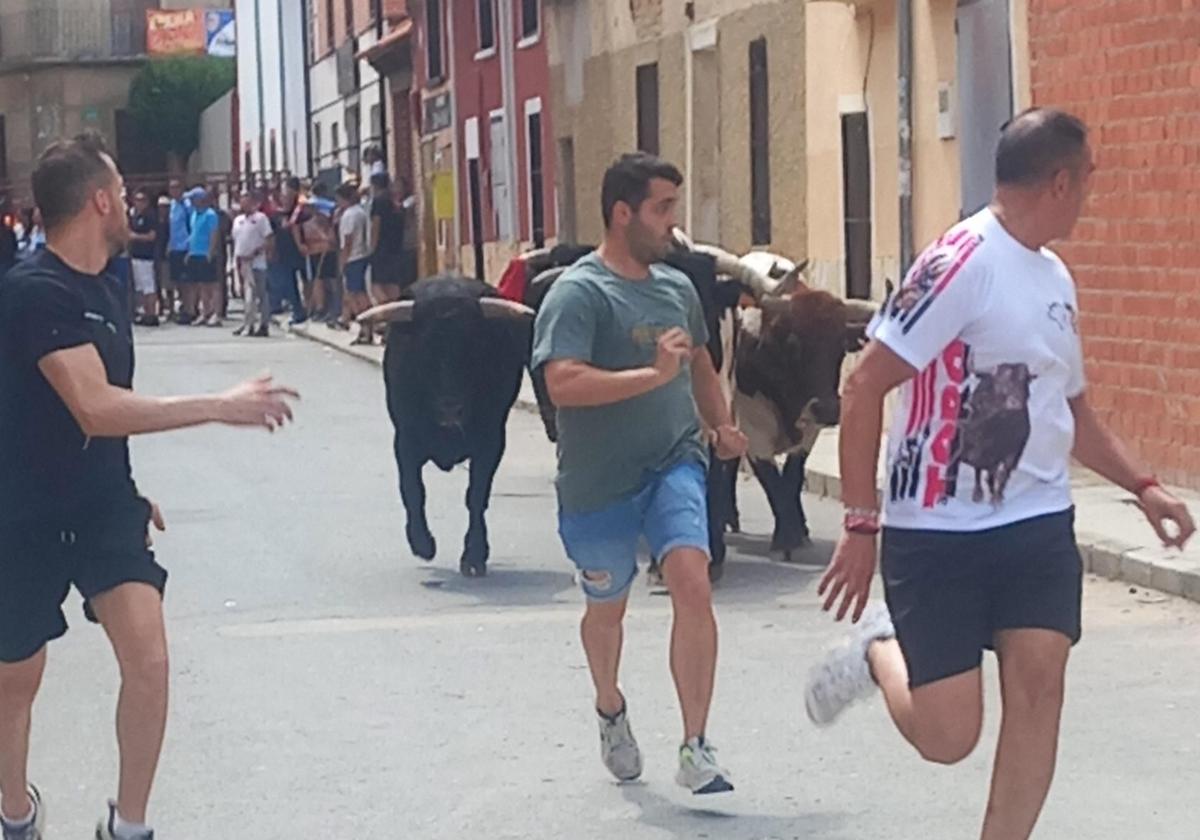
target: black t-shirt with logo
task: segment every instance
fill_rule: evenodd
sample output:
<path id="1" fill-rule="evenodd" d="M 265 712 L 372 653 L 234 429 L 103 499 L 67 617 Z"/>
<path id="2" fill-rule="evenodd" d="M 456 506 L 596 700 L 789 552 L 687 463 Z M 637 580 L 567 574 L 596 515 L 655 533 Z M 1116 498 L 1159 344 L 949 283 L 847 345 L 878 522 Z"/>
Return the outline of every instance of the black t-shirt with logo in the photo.
<path id="1" fill-rule="evenodd" d="M 141 213 L 135 210 L 130 214 L 130 229 L 132 233 L 139 234 L 156 233 L 156 241 L 144 241 L 132 240 L 129 245 L 129 251 L 131 258 L 141 260 L 155 260 L 158 229 L 158 220 L 157 213 L 151 210 Z"/>
<path id="2" fill-rule="evenodd" d="M 0 525 L 49 522 L 68 527 L 126 513 L 142 505 L 132 476 L 127 438 L 88 438 L 38 367 L 39 360 L 51 353 L 91 343 L 96 347 L 111 385 L 130 389 L 134 370 L 134 351 L 129 318 L 119 296 L 117 280 L 108 274 L 89 275 L 73 270 L 50 250 L 42 250 L 10 271 L 0 288 Z"/>

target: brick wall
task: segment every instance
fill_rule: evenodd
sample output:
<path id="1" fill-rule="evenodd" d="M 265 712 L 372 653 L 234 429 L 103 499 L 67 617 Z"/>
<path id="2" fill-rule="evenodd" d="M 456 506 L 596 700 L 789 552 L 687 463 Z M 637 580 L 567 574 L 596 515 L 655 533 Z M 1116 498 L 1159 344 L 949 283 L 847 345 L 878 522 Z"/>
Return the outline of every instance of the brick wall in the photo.
<path id="1" fill-rule="evenodd" d="M 1098 167 L 1088 207 L 1072 241 L 1060 248 L 1078 281 L 1091 399 L 1100 412 L 1168 480 L 1200 488 L 1200 2 L 1192 0 L 1029 0 L 1029 33 L 1034 104 L 1064 107 L 1089 123 Z"/>

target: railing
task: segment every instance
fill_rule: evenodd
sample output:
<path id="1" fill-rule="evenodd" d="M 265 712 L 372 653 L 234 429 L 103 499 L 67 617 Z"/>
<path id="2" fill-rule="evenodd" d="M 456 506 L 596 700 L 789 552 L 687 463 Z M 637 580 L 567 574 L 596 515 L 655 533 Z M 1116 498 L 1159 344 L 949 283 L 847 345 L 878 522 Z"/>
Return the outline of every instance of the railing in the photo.
<path id="1" fill-rule="evenodd" d="M 83 61 L 142 56 L 146 51 L 146 30 L 145 7 L 141 5 L 123 9 L 102 9 L 62 8 L 50 0 L 35 0 L 39 5 L 24 10 L 0 13 L 0 65 L 43 60 Z"/>

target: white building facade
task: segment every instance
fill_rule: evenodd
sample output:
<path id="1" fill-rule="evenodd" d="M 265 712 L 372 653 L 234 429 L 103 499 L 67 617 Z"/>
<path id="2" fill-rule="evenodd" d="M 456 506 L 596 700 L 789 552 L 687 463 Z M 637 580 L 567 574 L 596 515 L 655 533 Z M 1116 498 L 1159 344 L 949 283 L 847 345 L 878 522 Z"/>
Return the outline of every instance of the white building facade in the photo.
<path id="1" fill-rule="evenodd" d="M 235 8 L 238 31 L 238 118 L 241 146 L 240 169 L 252 173 L 286 173 L 307 176 L 311 174 L 308 123 L 308 87 L 306 76 L 309 30 L 307 25 L 310 0 L 236 0 Z"/>

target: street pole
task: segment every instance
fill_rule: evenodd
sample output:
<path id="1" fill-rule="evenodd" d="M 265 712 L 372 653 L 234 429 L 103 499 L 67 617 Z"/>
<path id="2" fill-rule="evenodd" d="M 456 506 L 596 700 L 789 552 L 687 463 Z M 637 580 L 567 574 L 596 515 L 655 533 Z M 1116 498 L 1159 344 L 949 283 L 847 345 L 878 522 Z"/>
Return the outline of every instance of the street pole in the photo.
<path id="1" fill-rule="evenodd" d="M 899 188 L 900 257 L 900 272 L 902 277 L 906 275 L 914 256 L 913 193 L 912 122 L 913 72 L 913 23 L 912 0 L 897 0 L 898 40 L 898 98 Z"/>
<path id="2" fill-rule="evenodd" d="M 515 129 L 517 114 L 515 92 L 513 5 L 510 0 L 499 0 L 499 40 L 501 68 L 502 101 L 505 114 L 505 131 L 507 150 L 505 165 L 508 169 L 509 200 L 511 224 L 509 244 L 520 239 L 520 215 Z M 490 132 L 490 120 L 486 127 Z"/>
<path id="3" fill-rule="evenodd" d="M 264 86 L 262 40 L 261 31 L 261 0 L 255 0 L 254 4 L 255 18 L 254 24 L 255 36 L 255 64 L 256 68 L 258 123 L 259 131 L 259 170 L 264 169 L 266 156 L 265 148 L 266 128 L 264 106 Z M 248 179 L 251 173 L 247 173 Z"/>
<path id="4" fill-rule="evenodd" d="M 277 12 L 277 22 L 280 46 L 279 66 L 280 84 L 281 130 L 283 141 L 283 169 L 292 173 L 289 151 L 289 140 L 290 134 L 288 116 L 288 86 L 286 72 L 287 60 L 287 42 L 284 36 L 284 22 L 283 3 L 287 0 L 274 0 Z"/>

